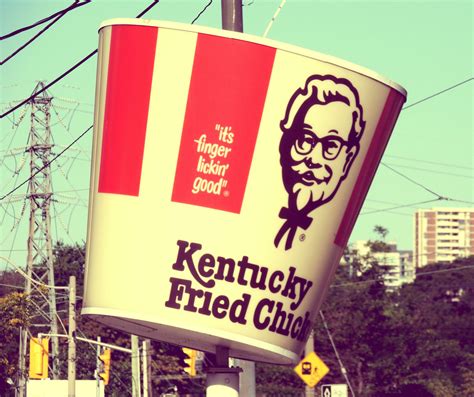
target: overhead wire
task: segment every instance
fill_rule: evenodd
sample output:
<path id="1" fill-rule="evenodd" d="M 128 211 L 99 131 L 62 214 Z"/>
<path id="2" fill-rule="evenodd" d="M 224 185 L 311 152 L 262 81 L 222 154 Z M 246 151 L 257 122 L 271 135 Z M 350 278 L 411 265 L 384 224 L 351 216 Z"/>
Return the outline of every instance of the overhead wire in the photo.
<path id="1" fill-rule="evenodd" d="M 35 176 L 46 168 L 72 146 L 79 140 L 90 130 L 94 127 L 91 125 L 73 141 L 47 163 L 28 178 L 0 198 L 0 201 L 4 200 L 7 197 L 17 190 L 25 184 L 27 183 Z"/>
<path id="2" fill-rule="evenodd" d="M 320 309 L 319 314 L 321 318 L 329 340 L 332 347 L 336 356 L 341 372 L 343 376 L 344 377 L 353 397 L 355 397 L 355 394 L 353 389 L 349 378 L 348 373 L 342 361 L 335 344 L 330 331 L 324 315 L 322 311 Z"/>
<path id="3" fill-rule="evenodd" d="M 442 200 L 443 196 L 437 193 L 420 183 L 400 172 L 394 169 L 394 168 L 383 162 L 379 163 L 389 169 L 403 178 L 408 180 L 412 183 L 420 187 L 426 191 L 436 196 Z"/>
<path id="4" fill-rule="evenodd" d="M 21 274 L 22 276 L 30 281 L 35 284 L 41 286 L 48 288 L 55 289 L 66 289 L 70 288 L 66 286 L 61 286 L 49 285 L 42 282 L 36 280 L 28 276 L 21 268 L 8 258 L 4 257 L 5 256 L 0 256 L 0 260 L 2 260 L 6 262 L 15 268 L 17 272 Z"/>
<path id="5" fill-rule="evenodd" d="M 465 265 L 467 266 L 452 267 L 445 269 L 441 269 L 432 271 L 424 272 L 415 272 L 416 278 L 421 277 L 428 275 L 440 273 L 451 272 L 468 269 L 474 269 L 474 265 Z M 369 280 L 360 280 L 351 282 L 335 284 L 331 285 L 330 288 L 345 287 L 354 285 L 372 283 L 380 281 L 379 279 L 371 279 Z M 423 256 L 427 254 L 422 254 L 418 256 Z"/>
<path id="6" fill-rule="evenodd" d="M 193 20 L 191 23 L 192 24 L 194 24 L 199 18 L 207 9 L 211 4 L 212 4 L 213 0 L 210 0 L 206 5 L 197 15 Z"/>
<path id="7" fill-rule="evenodd" d="M 28 98 L 20 102 L 15 106 L 0 116 L 4 117 L 9 114 L 35 97 L 50 87 L 89 59 L 97 52 L 97 48 L 71 68 L 62 74 L 50 83 L 46 85 L 41 89 L 37 91 L 32 95 Z M 82 133 L 66 147 L 62 151 L 30 177 L 1 197 L 0 196 L 0 201 L 4 200 L 7 197 L 13 193 L 30 180 L 37 174 L 43 170 L 47 167 L 58 158 L 66 151 L 70 148 L 90 130 L 94 127 L 92 125 Z M 136 17 L 138 18 L 142 16 L 157 4 L 160 2 L 155 0 Z"/>
<path id="8" fill-rule="evenodd" d="M 359 215 L 366 215 L 383 212 L 389 212 L 397 209 L 410 207 L 417 206 L 442 200 L 442 198 L 436 198 L 438 199 L 434 199 L 411 203 L 388 208 L 378 209 L 370 211 L 363 212 Z"/>
<path id="9" fill-rule="evenodd" d="M 380 212 L 387 212 L 387 213 L 399 216 L 403 216 L 412 218 L 413 216 L 413 214 L 398 212 L 393 211 L 384 209 L 379 209 L 375 207 L 369 207 L 364 205 L 363 209 L 367 211 L 378 211 L 383 210 Z M 362 212 L 361 215 L 363 214 Z"/>
<path id="10" fill-rule="evenodd" d="M 474 77 L 471 77 L 467 79 L 454 85 L 442 90 L 422 99 L 417 101 L 402 108 L 402 110 L 405 110 L 437 96 L 453 89 L 469 82 L 473 80 L 474 80 Z"/>
<path id="11" fill-rule="evenodd" d="M 4 64 L 15 56 L 34 41 L 45 32 L 48 30 L 56 23 L 68 13 L 72 10 L 79 7 L 91 2 L 91 0 L 84 0 L 84 3 L 78 3 L 75 0 L 75 4 L 67 8 L 63 11 L 58 14 L 54 19 L 35 35 L 14 51 L 0 62 L 0 66 Z"/>
<path id="12" fill-rule="evenodd" d="M 385 165 L 395 167 L 409 169 L 417 171 L 432 173 L 434 173 L 438 175 L 446 175 L 450 176 L 459 177 L 470 179 L 474 179 L 474 175 L 469 175 L 459 174 L 442 171 L 435 170 L 431 169 L 422 168 L 405 165 L 399 164 L 390 164 L 384 163 Z"/>
<path id="13" fill-rule="evenodd" d="M 81 3 L 77 0 L 75 0 L 71 5 L 53 14 L 34 23 L 15 30 L 3 36 L 0 36 L 0 40 L 4 40 L 31 29 L 44 23 L 67 11 L 70 11 L 71 9 L 81 7 L 91 1 L 89 0 L 85 0 L 85 2 Z"/>
<path id="14" fill-rule="evenodd" d="M 424 160 L 417 158 L 412 158 L 403 156 L 393 155 L 384 154 L 384 158 L 391 158 L 396 159 L 405 160 L 418 163 L 423 163 L 435 165 L 445 167 L 457 168 L 460 169 L 473 170 L 474 168 L 472 167 L 463 166 L 455 164 L 449 163 L 430 161 Z"/>
<path id="15" fill-rule="evenodd" d="M 381 164 L 392 171 L 405 179 L 429 192 L 437 197 L 437 200 L 444 201 L 458 202 L 459 203 L 474 204 L 474 202 L 466 200 L 458 199 L 442 195 L 435 192 L 422 184 L 402 173 L 398 171 L 392 167 L 383 162 L 381 162 Z"/>
<path id="16" fill-rule="evenodd" d="M 277 18 L 280 12 L 284 6 L 286 2 L 286 0 L 282 0 L 280 4 L 274 14 L 267 26 L 263 35 L 264 39 L 268 34 L 274 22 Z"/>
<path id="17" fill-rule="evenodd" d="M 29 101 L 48 89 L 76 69 L 95 55 L 96 55 L 99 49 L 95 49 L 84 57 L 79 61 L 49 83 L 44 85 L 41 89 L 39 89 L 34 93 L 27 98 L 21 101 L 11 108 L 5 112 L 0 115 L 0 119 L 8 115 L 13 112 L 20 107 L 29 102 Z M 139 18 L 144 15 L 155 6 L 159 3 L 159 0 L 155 0 L 141 12 L 135 18 Z"/>

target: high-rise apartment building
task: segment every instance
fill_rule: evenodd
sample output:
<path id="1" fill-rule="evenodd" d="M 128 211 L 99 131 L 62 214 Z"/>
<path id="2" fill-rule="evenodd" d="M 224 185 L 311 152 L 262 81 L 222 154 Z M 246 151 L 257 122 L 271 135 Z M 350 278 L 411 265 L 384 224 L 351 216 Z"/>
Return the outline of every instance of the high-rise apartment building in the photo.
<path id="1" fill-rule="evenodd" d="M 412 283 L 415 279 L 415 273 L 412 258 L 412 251 L 404 250 L 401 251 L 397 250 L 397 244 L 393 241 L 385 242 L 387 252 L 371 252 L 369 245 L 367 240 L 361 240 L 351 244 L 350 248 L 353 252 L 353 255 L 357 255 L 363 266 L 369 267 L 371 258 L 376 261 L 385 268 L 384 281 L 385 286 L 390 290 L 393 290 L 407 283 Z M 345 264 L 350 266 L 350 262 L 351 258 L 345 258 L 346 260 Z"/>
<path id="2" fill-rule="evenodd" d="M 428 264 L 438 262 L 451 262 L 460 257 L 466 257 L 470 255 L 474 255 L 474 209 L 470 208 L 436 208 L 432 209 L 418 209 L 414 215 L 414 260 L 416 268 L 422 267 Z"/>

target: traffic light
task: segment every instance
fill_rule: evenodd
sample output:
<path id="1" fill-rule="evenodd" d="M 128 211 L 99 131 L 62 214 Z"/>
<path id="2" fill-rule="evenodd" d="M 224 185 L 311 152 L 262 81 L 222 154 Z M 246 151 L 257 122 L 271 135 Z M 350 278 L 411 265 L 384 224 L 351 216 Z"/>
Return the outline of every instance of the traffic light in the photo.
<path id="1" fill-rule="evenodd" d="M 102 354 L 99 355 L 99 359 L 101 362 L 103 371 L 99 373 L 99 377 L 103 379 L 105 386 L 109 383 L 110 374 L 111 356 L 111 349 L 107 348 L 105 348 Z"/>
<path id="2" fill-rule="evenodd" d="M 48 362 L 49 342 L 49 338 L 31 338 L 30 341 L 29 376 L 30 379 L 43 379 L 48 378 Z"/>
<path id="3" fill-rule="evenodd" d="M 196 376 L 196 363 L 197 351 L 189 348 L 182 348 L 182 351 L 190 358 L 185 358 L 184 361 L 187 366 L 182 369 L 192 377 Z"/>

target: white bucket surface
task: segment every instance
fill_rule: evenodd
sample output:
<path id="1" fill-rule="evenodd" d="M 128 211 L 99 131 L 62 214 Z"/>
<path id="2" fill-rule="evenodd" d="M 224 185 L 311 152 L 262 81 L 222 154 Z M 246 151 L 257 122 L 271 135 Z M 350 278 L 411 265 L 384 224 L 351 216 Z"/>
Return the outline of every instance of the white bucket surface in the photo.
<path id="1" fill-rule="evenodd" d="M 297 362 L 323 298 L 333 276 L 406 95 L 403 88 L 367 70 L 325 55 L 242 34 L 163 22 L 139 20 L 113 20 L 101 25 L 94 130 L 94 140 L 87 250 L 87 265 L 83 313 L 111 326 L 136 334 L 214 353 L 217 345 L 229 347 L 231 357 L 286 364 Z"/>

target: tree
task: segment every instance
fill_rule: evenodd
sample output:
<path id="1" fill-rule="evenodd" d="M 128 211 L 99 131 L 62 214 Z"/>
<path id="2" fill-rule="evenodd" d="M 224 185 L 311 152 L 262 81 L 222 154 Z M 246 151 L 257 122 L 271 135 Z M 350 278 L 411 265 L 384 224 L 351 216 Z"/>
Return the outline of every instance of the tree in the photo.
<path id="1" fill-rule="evenodd" d="M 379 238 L 375 240 L 369 240 L 366 245 L 370 248 L 371 254 L 382 252 L 390 252 L 393 248 L 388 244 L 386 242 L 386 237 L 389 232 L 386 228 L 380 225 L 375 225 L 373 231 L 377 234 Z"/>
<path id="2" fill-rule="evenodd" d="M 0 395 L 4 396 L 13 395 L 12 386 L 8 383 L 8 379 L 14 379 L 18 374 L 18 343 L 19 333 L 22 327 L 28 326 L 32 311 L 31 304 L 27 296 L 23 293 L 13 292 L 0 298 L 0 391 Z"/>

